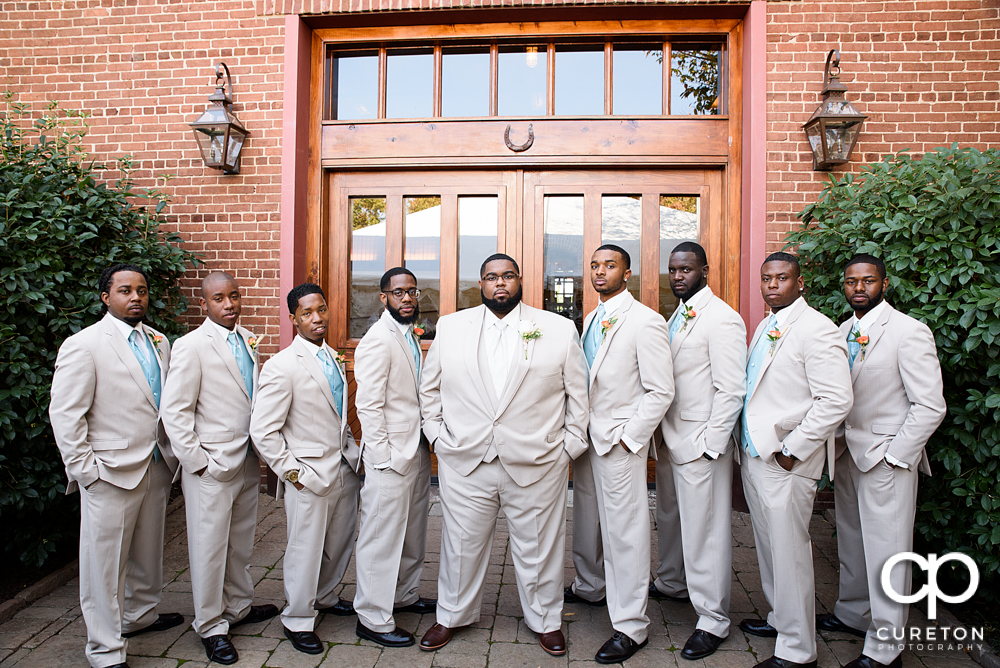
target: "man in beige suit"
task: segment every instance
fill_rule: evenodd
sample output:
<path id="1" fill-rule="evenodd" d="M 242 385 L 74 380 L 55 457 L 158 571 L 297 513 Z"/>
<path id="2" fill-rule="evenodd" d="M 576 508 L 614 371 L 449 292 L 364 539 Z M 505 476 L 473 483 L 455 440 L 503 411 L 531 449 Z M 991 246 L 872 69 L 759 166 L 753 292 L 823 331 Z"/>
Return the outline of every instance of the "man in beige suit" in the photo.
<path id="1" fill-rule="evenodd" d="M 193 627 L 202 640 L 209 660 L 228 665 L 238 661 L 238 653 L 228 637 L 229 628 L 269 619 L 279 613 L 275 605 L 252 606 L 254 586 L 249 570 L 255 530 L 260 480 L 260 462 L 250 446 L 249 428 L 252 399 L 256 388 L 258 372 L 257 337 L 237 324 L 241 311 L 241 293 L 236 281 L 228 273 L 212 272 L 201 282 L 201 305 L 208 316 L 200 327 L 175 342 L 171 359 L 171 372 L 165 387 L 161 410 L 164 427 L 183 470 L 182 478 L 188 533 L 188 547 L 195 612 Z"/>
<path id="2" fill-rule="evenodd" d="M 415 643 L 413 634 L 396 626 L 393 612 L 432 613 L 437 602 L 419 597 L 418 589 L 424 561 L 430 486 L 430 452 L 421 438 L 418 381 L 423 360 L 414 324 L 419 317 L 419 292 L 414 274 L 401 266 L 388 270 L 380 281 L 380 298 L 386 310 L 360 341 L 355 354 L 356 408 L 362 432 L 362 455 L 366 476 L 362 489 L 360 527 L 356 548 L 357 592 L 354 603 L 358 616 L 356 635 L 388 647 L 406 647 Z"/>
<path id="3" fill-rule="evenodd" d="M 562 630 L 562 590 L 569 461 L 585 451 L 588 414 L 586 365 L 572 321 L 521 303 L 521 285 L 518 266 L 511 257 L 497 253 L 482 263 L 480 286 L 484 305 L 441 317 L 422 372 L 420 393 L 423 427 L 437 454 L 443 521 L 436 624 L 420 639 L 421 650 L 436 650 L 449 642 L 456 630 L 478 620 L 490 550 L 498 513 L 502 509 L 507 517 L 518 591 L 526 625 L 537 634 L 540 646 L 551 655 L 565 655 L 566 645 Z"/>
<path id="4" fill-rule="evenodd" d="M 668 460 L 672 465 L 664 473 L 672 476 L 680 518 L 688 594 L 698 616 L 697 628 L 685 644 L 680 656 L 691 661 L 712 655 L 728 635 L 731 588 L 731 536 L 732 434 L 742 409 L 746 390 L 746 331 L 742 318 L 728 304 L 714 295 L 707 284 L 709 270 L 705 250 L 697 243 L 685 242 L 677 246 L 670 255 L 668 267 L 672 293 L 681 301 L 668 323 L 676 394 L 662 422 L 663 442 L 657 461 L 657 491 L 663 478 L 660 464 Z M 657 514 L 661 508 L 658 494 Z"/>
<path id="5" fill-rule="evenodd" d="M 651 531 L 646 480 L 646 463 L 652 438 L 675 394 L 667 326 L 662 316 L 634 299 L 625 287 L 631 274 L 629 254 L 621 247 L 606 243 L 595 251 L 590 262 L 590 279 L 601 300 L 598 308 L 585 318 L 583 348 L 590 369 L 589 390 L 591 410 L 589 432 L 592 448 L 585 456 L 589 457 L 599 512 L 609 614 L 615 633 L 598 651 L 594 660 L 603 664 L 623 662 L 647 643 L 649 618 L 645 614 L 648 597 Z"/>
<path id="6" fill-rule="evenodd" d="M 284 586 L 287 603 L 281 615 L 285 635 L 298 651 L 320 655 L 327 648 L 314 632 L 317 611 L 345 616 L 354 614 L 352 603 L 340 600 L 335 591 L 347 568 L 352 553 L 357 522 L 360 450 L 347 423 L 347 385 L 341 358 L 325 341 L 330 315 L 322 289 L 315 284 L 306 283 L 292 288 L 287 297 L 288 313 L 297 333 L 291 345 L 270 359 L 263 367 L 250 421 L 250 436 L 262 458 L 284 484 L 278 494 L 283 494 L 287 519 L 287 546 L 284 561 Z"/>
<path id="7" fill-rule="evenodd" d="M 898 311 L 882 299 L 889 282 L 882 259 L 863 254 L 854 257 L 845 267 L 844 290 L 855 315 L 841 326 L 841 334 L 847 341 L 855 401 L 838 437 L 835 493 L 841 592 L 832 614 L 818 616 L 818 629 L 851 633 L 866 638 L 861 655 L 847 665 L 851 668 L 901 667 L 899 635 L 906 626 L 909 605 L 889 600 L 881 585 L 882 567 L 896 553 L 912 551 L 918 469 L 931 474 L 924 446 L 946 415 L 942 377 L 934 337 L 926 325 Z M 890 571 L 894 591 L 910 593 L 910 562 L 903 562 Z"/>
<path id="8" fill-rule="evenodd" d="M 747 370 L 747 393 L 737 430 L 741 444 L 741 474 L 752 521 L 763 591 L 772 610 L 766 620 L 743 619 L 739 627 L 748 634 L 777 638 L 774 656 L 757 665 L 762 668 L 816 667 L 817 652 L 815 634 L 815 591 L 809 523 L 819 480 L 827 457 L 827 441 L 850 410 L 853 401 L 845 340 L 833 322 L 809 306 L 801 296 L 804 286 L 796 256 L 785 253 L 772 253 L 761 267 L 761 293 L 772 314 L 759 324 L 751 342 Z"/>
<path id="9" fill-rule="evenodd" d="M 50 421 L 68 476 L 67 494 L 81 491 L 81 526 L 79 568 L 81 607 L 87 630 L 87 658 L 93 668 L 126 667 L 126 638 L 179 625 L 184 618 L 176 613 L 157 614 L 161 595 L 165 511 L 171 482 L 178 465 L 158 418 L 161 389 L 166 380 L 170 348 L 165 336 L 142 323 L 148 307 L 148 277 L 144 270 L 131 264 L 117 264 L 102 272 L 98 291 L 106 314 L 102 320 L 66 339 L 60 348 L 51 387 Z"/>

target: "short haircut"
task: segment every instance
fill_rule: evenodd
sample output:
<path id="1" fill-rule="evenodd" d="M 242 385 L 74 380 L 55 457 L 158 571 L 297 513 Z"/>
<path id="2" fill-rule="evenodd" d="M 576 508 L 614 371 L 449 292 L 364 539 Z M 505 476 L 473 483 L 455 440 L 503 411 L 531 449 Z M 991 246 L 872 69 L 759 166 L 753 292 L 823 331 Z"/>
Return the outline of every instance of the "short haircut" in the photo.
<path id="1" fill-rule="evenodd" d="M 416 277 L 411 271 L 404 267 L 393 267 L 385 272 L 381 278 L 380 283 L 380 291 L 386 291 L 391 284 L 391 280 L 394 276 L 401 275 L 410 275 L 416 283 Z"/>
<path id="2" fill-rule="evenodd" d="M 213 271 L 201 280 L 201 292 L 203 297 L 207 297 L 206 286 L 212 282 L 224 280 L 233 282 L 235 285 L 236 281 L 235 279 L 230 273 L 219 271 Z"/>
<path id="3" fill-rule="evenodd" d="M 703 267 L 708 264 L 706 251 L 700 244 L 690 241 L 686 241 L 679 244 L 671 251 L 671 255 L 677 253 L 690 253 L 694 254 Z"/>
<path id="4" fill-rule="evenodd" d="M 520 274 L 520 270 L 516 261 L 508 255 L 503 253 L 495 253 L 484 260 L 481 266 L 480 273 L 481 278 L 484 274 L 486 266 L 491 262 L 498 260 L 505 260 L 512 263 L 517 273 Z"/>
<path id="5" fill-rule="evenodd" d="M 787 262 L 795 266 L 797 276 L 801 276 L 801 267 L 798 258 L 794 255 L 784 252 L 779 251 L 771 254 L 767 257 L 762 265 L 772 262 Z"/>
<path id="6" fill-rule="evenodd" d="M 142 275 L 146 283 L 147 291 L 151 283 L 148 273 L 143 269 L 136 265 L 128 263 L 118 263 L 107 268 L 102 272 L 99 278 L 98 285 L 99 295 L 105 293 L 110 293 L 113 277 L 117 273 L 125 271 L 138 273 Z M 102 313 L 107 313 L 107 307 L 101 299 L 101 307 Z"/>
<path id="7" fill-rule="evenodd" d="M 595 252 L 603 250 L 607 250 L 615 252 L 619 254 L 621 258 L 626 270 L 630 270 L 631 264 L 631 259 L 629 253 L 623 248 L 614 244 L 603 244 L 596 249 Z"/>
<path id="8" fill-rule="evenodd" d="M 287 305 L 290 314 L 294 315 L 299 305 L 300 299 L 311 294 L 318 294 L 325 299 L 325 294 L 320 286 L 312 283 L 304 283 L 294 287 L 287 295 Z"/>
<path id="9" fill-rule="evenodd" d="M 849 260 L 845 267 L 845 272 L 847 267 L 857 264 L 867 264 L 874 265 L 877 269 L 881 279 L 885 280 L 887 273 L 884 262 L 880 259 L 870 254 L 863 254 L 857 254 Z"/>

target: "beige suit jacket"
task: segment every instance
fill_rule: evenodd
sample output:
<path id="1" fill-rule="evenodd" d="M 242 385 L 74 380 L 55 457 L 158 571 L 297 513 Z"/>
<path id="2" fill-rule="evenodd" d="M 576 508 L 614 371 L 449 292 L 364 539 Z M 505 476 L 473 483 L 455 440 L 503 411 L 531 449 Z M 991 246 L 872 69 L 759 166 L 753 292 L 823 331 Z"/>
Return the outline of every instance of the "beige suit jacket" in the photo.
<path id="1" fill-rule="evenodd" d="M 845 434 L 847 446 L 860 471 L 867 472 L 889 455 L 913 468 L 919 465 L 921 470 L 930 475 L 929 463 L 924 445 L 944 419 L 946 412 L 941 371 L 933 335 L 927 325 L 887 305 L 874 325 L 865 333 L 869 338 L 863 354 L 859 353 L 851 370 L 855 402 L 845 422 Z M 841 337 L 847 339 L 852 319 L 841 325 Z"/>
<path id="2" fill-rule="evenodd" d="M 66 339 L 59 349 L 51 389 L 50 420 L 69 480 L 66 490 L 67 495 L 100 479 L 123 489 L 134 489 L 141 481 L 153 456 L 154 446 L 158 446 L 165 463 L 176 473 L 178 466 L 160 421 L 155 399 L 146 377 L 129 344 L 116 327 L 111 314 L 106 314 L 102 320 Z M 165 387 L 170 356 L 170 345 L 165 336 L 143 324 L 142 329 L 149 338 L 159 337 L 159 343 L 154 345 L 160 369 L 161 387 Z"/>
<path id="3" fill-rule="evenodd" d="M 291 345 L 271 358 L 262 368 L 250 421 L 250 436 L 260 456 L 281 480 L 288 471 L 299 470 L 299 482 L 315 494 L 326 497 L 335 486 L 340 474 L 342 457 L 357 472 L 360 459 L 360 450 L 348 425 L 340 416 L 346 415 L 348 394 L 346 377 L 340 363 L 336 364 L 344 382 L 343 405 L 335 411 L 333 394 L 317 358 L 314 345 L 296 335 Z M 330 350 L 331 357 L 336 357 L 336 351 Z"/>
<path id="4" fill-rule="evenodd" d="M 362 452 L 368 448 L 368 461 L 377 464 L 389 462 L 390 468 L 403 476 L 412 470 L 416 461 L 421 438 L 418 373 L 410 347 L 389 312 L 384 311 L 379 321 L 372 326 L 356 348 L 354 373 L 357 386 L 355 404 L 362 432 Z"/>
<path id="5" fill-rule="evenodd" d="M 707 450 L 720 454 L 726 453 L 732 443 L 732 435 L 742 410 L 746 389 L 746 369 L 747 359 L 746 330 L 742 318 L 726 302 L 713 295 L 676 334 L 670 344 L 673 361 L 674 381 L 677 392 L 662 422 L 663 444 L 674 464 L 684 464 L 702 457 Z M 678 309 L 669 321 L 682 317 Z"/>
<path id="6" fill-rule="evenodd" d="M 785 446 L 798 461 L 794 466 L 791 473 L 814 479 L 820 478 L 825 460 L 829 457 L 832 468 L 834 453 L 825 447 L 836 429 L 850 411 L 853 401 L 846 342 L 835 324 L 799 298 L 792 305 L 772 352 L 765 353 L 758 379 L 747 405 L 748 425 L 753 444 L 762 459 L 769 460 Z M 759 324 L 749 347 L 751 351 L 763 335 L 768 318 Z M 742 431 L 737 423 L 736 434 Z"/>
<path id="7" fill-rule="evenodd" d="M 573 322 L 558 315 L 522 304 L 521 319 L 533 322 L 541 332 L 541 337 L 528 341 L 520 340 L 499 405 L 492 405 L 478 361 L 485 306 L 479 306 L 442 317 L 421 374 L 420 398 L 424 433 L 434 445 L 437 456 L 461 475 L 469 475 L 483 460 L 492 441 L 504 468 L 514 481 L 522 487 L 536 482 L 558 463 L 564 449 L 574 459 L 587 449 L 588 401 L 586 361 Z"/>
<path id="8" fill-rule="evenodd" d="M 618 310 L 614 315 L 617 319 L 607 332 L 590 368 L 589 389 L 591 411 L 589 431 L 595 452 L 603 456 L 626 435 L 630 438 L 629 448 L 636 451 L 651 440 L 674 396 L 673 371 L 667 327 L 664 318 L 626 293 Z M 587 332 L 597 311 L 592 311 L 585 319 L 583 332 Z"/>
<path id="9" fill-rule="evenodd" d="M 251 405 L 251 398 L 229 344 L 212 322 L 206 319 L 200 327 L 176 341 L 173 348 L 170 372 L 161 403 L 162 420 L 175 454 L 186 471 L 193 473 L 207 467 L 207 473 L 217 480 L 224 482 L 232 479 L 242 470 L 247 453 Z M 248 342 L 254 335 L 238 325 L 235 332 L 242 338 L 253 361 L 253 384 L 256 389 L 259 371 L 257 353 Z"/>

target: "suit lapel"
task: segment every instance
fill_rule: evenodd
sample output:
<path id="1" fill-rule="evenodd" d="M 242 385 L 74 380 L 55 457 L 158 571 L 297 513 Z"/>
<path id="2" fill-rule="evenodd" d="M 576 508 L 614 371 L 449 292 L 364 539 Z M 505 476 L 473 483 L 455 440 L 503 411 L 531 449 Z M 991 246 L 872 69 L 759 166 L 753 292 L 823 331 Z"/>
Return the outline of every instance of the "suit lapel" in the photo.
<path id="1" fill-rule="evenodd" d="M 858 376 L 868 356 L 870 356 L 877 342 L 885 331 L 885 327 L 891 315 L 892 307 L 887 303 L 882 313 L 876 321 L 867 332 L 862 332 L 862 335 L 868 335 L 868 342 L 864 348 L 858 354 L 851 369 L 851 373 L 852 383 Z"/>
<path id="2" fill-rule="evenodd" d="M 165 387 L 167 371 L 165 360 L 165 352 L 163 348 L 164 342 L 162 341 L 158 344 L 153 344 L 153 337 L 155 333 L 143 323 L 142 326 L 143 333 L 152 346 L 157 359 L 156 360 L 159 370 L 161 391 Z"/>
<path id="3" fill-rule="evenodd" d="M 674 338 L 670 343 L 672 354 L 675 358 L 683 342 L 700 320 L 704 312 L 711 304 L 713 300 L 711 290 L 707 285 L 702 289 L 709 292 L 709 298 L 703 306 L 695 310 L 696 315 L 685 324 L 681 324 L 681 329 L 675 334 Z M 683 317 L 678 308 L 671 317 L 672 322 L 674 318 Z M 670 324 L 668 322 L 668 331 Z"/>
<path id="4" fill-rule="evenodd" d="M 257 352 L 257 348 L 260 342 L 260 338 L 254 337 L 253 333 L 248 330 L 237 325 L 237 332 L 244 342 L 252 360 L 253 368 L 252 379 L 253 387 L 257 387 L 259 372 L 259 356 Z M 254 345 L 251 345 L 251 339 L 254 339 Z"/>
<path id="5" fill-rule="evenodd" d="M 468 310 L 469 318 L 467 325 L 465 340 L 465 352 L 466 368 L 478 393 L 484 405 L 493 406 L 483 380 L 479 362 L 479 350 L 482 333 L 484 317 L 486 307 L 482 305 Z"/>
<path id="6" fill-rule="evenodd" d="M 590 371 L 590 386 L 592 387 L 596 379 L 599 370 L 605 358 L 614 337 L 623 325 L 626 318 L 634 301 L 629 293 L 624 300 L 621 307 L 612 317 L 617 318 L 616 322 L 611 326 L 606 335 L 595 356 L 594 362 Z"/>
<path id="7" fill-rule="evenodd" d="M 228 340 L 223 340 L 220 332 L 217 331 L 210 321 L 206 319 L 205 323 L 201 326 L 205 334 L 209 339 L 214 350 L 220 357 L 234 379 L 246 397 L 249 399 L 249 395 L 247 391 L 243 377 L 239 369 L 234 355 L 229 345 Z"/>
<path id="8" fill-rule="evenodd" d="M 120 335 L 116 335 L 114 323 L 106 320 L 114 316 L 107 315 L 103 325 L 104 332 L 108 339 L 111 347 L 128 370 L 130 374 L 153 408 L 157 408 L 154 396 L 144 373 L 129 344 Z M 161 362 L 161 383 L 163 382 Z"/>
<path id="9" fill-rule="evenodd" d="M 314 344 L 304 341 L 298 341 L 302 337 L 296 336 L 296 351 L 301 363 L 315 382 L 319 385 L 322 392 L 329 405 L 340 415 L 340 409 L 336 405 L 329 383 L 316 358 L 316 353 L 311 349 Z M 347 395 L 345 382 L 345 396 Z M 339 370 L 339 365 L 335 364 Z"/>
<path id="10" fill-rule="evenodd" d="M 417 370 L 409 344 L 405 339 L 392 317 L 387 310 L 383 312 L 381 319 L 385 326 L 389 329 L 390 335 L 404 351 L 406 359 L 408 360 L 415 387 L 419 385 Z"/>
<path id="11" fill-rule="evenodd" d="M 804 299 L 787 308 L 794 309 L 790 311 L 787 319 L 784 325 L 778 326 L 778 329 L 782 332 L 780 338 L 775 342 L 773 351 L 768 348 L 768 352 L 765 353 L 757 379 L 752 396 L 761 385 L 761 380 L 769 367 L 772 361 L 778 354 L 788 335 L 789 330 L 793 327 L 795 322 L 804 311 L 807 306 Z M 755 342 L 761 337 L 766 336 L 766 332 L 760 331 L 755 338 Z"/>
<path id="12" fill-rule="evenodd" d="M 501 416 L 511 402 L 528 371 L 532 358 L 536 340 L 526 341 L 519 336 L 519 342 L 513 373 L 509 374 L 508 382 L 505 384 L 503 396 L 499 399 L 499 408 L 496 413 L 497 417 Z M 530 320 L 535 323 L 535 318 L 529 318 L 528 307 L 521 304 L 521 320 Z"/>

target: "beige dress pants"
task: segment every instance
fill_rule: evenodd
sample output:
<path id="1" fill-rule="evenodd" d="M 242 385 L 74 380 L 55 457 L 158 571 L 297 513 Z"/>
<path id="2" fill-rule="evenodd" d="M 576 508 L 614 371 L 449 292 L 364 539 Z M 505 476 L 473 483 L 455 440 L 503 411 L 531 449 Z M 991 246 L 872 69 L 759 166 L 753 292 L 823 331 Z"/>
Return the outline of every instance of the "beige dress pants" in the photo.
<path id="1" fill-rule="evenodd" d="M 689 595 L 686 579 L 681 519 L 675 484 L 674 465 L 669 458 L 669 453 L 665 449 L 660 451 L 655 467 L 656 495 L 656 506 L 655 513 L 658 543 L 658 557 L 659 561 L 654 580 L 655 585 L 659 591 L 670 596 L 684 597 Z"/>
<path id="2" fill-rule="evenodd" d="M 576 574 L 571 586 L 574 593 L 584 599 L 593 602 L 605 597 L 604 557 L 597 497 L 591 462 L 591 458 L 596 456 L 590 448 L 572 462 L 573 478 L 573 524 L 572 557 Z"/>

